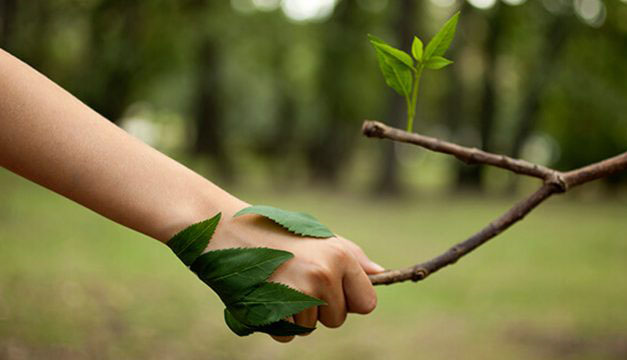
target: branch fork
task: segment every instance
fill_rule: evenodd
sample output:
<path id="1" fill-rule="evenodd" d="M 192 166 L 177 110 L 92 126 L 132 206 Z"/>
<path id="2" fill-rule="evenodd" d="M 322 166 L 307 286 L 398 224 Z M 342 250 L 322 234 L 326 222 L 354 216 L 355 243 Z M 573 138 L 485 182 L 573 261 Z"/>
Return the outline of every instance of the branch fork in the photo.
<path id="1" fill-rule="evenodd" d="M 603 178 L 622 171 L 627 170 L 627 152 L 615 156 L 572 171 L 563 172 L 524 160 L 511 158 L 507 156 L 488 152 L 475 148 L 466 147 L 439 139 L 390 127 L 380 122 L 367 120 L 363 123 L 362 132 L 366 137 L 385 139 L 412 144 L 437 152 L 448 154 L 468 164 L 485 164 L 511 171 L 516 174 L 538 178 L 544 182 L 539 189 L 526 198 L 520 201 L 499 217 L 465 240 L 457 244 L 438 256 L 425 262 L 401 270 L 388 270 L 382 273 L 368 276 L 374 285 L 387 285 L 410 280 L 415 282 L 423 280 L 433 273 L 446 266 L 453 264 L 467 254 L 504 231 L 523 218 L 545 200 L 555 194 L 566 192 L 572 188 L 597 179 Z"/>

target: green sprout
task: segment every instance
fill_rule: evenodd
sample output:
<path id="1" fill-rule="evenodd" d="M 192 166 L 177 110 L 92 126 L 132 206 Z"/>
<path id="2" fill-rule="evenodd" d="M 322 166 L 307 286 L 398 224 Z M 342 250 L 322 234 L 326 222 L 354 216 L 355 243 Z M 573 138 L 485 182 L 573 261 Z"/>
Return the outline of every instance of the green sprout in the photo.
<path id="1" fill-rule="evenodd" d="M 424 69 L 439 70 L 454 62 L 443 57 L 444 53 L 448 50 L 454 37 L 459 16 L 459 11 L 450 18 L 424 48 L 423 43 L 418 37 L 414 36 L 411 52 L 412 56 L 401 50 L 393 47 L 373 35 L 367 35 L 375 50 L 379 64 L 387 85 L 391 87 L 399 94 L 406 99 L 407 107 L 407 131 L 412 133 L 420 80 Z"/>

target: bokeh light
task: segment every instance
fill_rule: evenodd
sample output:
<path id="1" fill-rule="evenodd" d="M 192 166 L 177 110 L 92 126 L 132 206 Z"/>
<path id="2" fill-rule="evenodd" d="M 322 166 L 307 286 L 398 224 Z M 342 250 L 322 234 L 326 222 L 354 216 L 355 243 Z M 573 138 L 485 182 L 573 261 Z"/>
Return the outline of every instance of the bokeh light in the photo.
<path id="1" fill-rule="evenodd" d="M 505 3 L 509 5 L 515 6 L 520 5 L 526 2 L 526 0 L 501 0 Z"/>
<path id="2" fill-rule="evenodd" d="M 285 0 L 281 2 L 281 7 L 286 16 L 292 20 L 297 21 L 303 21 L 320 20 L 326 18 L 331 15 L 335 6 L 336 2 L 335 0 Z"/>
<path id="3" fill-rule="evenodd" d="M 468 0 L 469 3 L 473 6 L 480 9 L 488 9 L 492 7 L 496 4 L 496 0 Z"/>
<path id="4" fill-rule="evenodd" d="M 585 22 L 589 25 L 594 27 L 598 27 L 602 25 L 605 21 L 606 17 L 606 10 L 605 6 L 603 2 L 599 0 L 575 0 L 575 10 L 578 16 Z"/>

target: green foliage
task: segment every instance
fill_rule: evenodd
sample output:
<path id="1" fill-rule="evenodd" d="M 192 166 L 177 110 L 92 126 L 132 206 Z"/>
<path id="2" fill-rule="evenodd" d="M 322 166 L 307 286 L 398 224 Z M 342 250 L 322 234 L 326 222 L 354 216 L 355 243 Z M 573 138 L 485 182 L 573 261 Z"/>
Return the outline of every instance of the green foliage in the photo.
<path id="1" fill-rule="evenodd" d="M 414 36 L 414 39 L 412 45 L 412 54 L 413 56 L 419 63 L 422 62 L 424 46 L 421 40 L 416 36 Z"/>
<path id="2" fill-rule="evenodd" d="M 226 306 L 224 313 L 225 323 L 236 335 L 245 336 L 255 332 L 261 332 L 279 336 L 294 335 L 308 333 L 316 329 L 303 327 L 283 320 L 310 307 L 324 305 L 323 301 L 300 292 L 285 285 L 267 281 L 271 274 L 283 263 L 294 256 L 290 252 L 266 248 L 235 248 L 216 250 L 202 254 L 208 244 L 220 219 L 220 213 L 212 218 L 192 225 L 177 234 L 167 244 L 174 252 L 201 280 L 215 291 Z M 267 217 L 295 233 L 303 236 L 328 237 L 333 235 L 328 229 L 308 214 L 291 212 L 267 206 L 253 206 L 242 210 L 234 216 L 249 214 L 259 214 Z"/>
<path id="3" fill-rule="evenodd" d="M 252 327 L 244 324 L 235 318 L 228 309 L 224 309 L 224 314 L 225 322 L 230 329 L 239 336 L 248 336 L 256 331 L 271 334 L 277 336 L 284 336 L 299 335 L 308 333 L 315 329 L 303 327 L 287 321 L 283 320 L 267 325 Z"/>
<path id="4" fill-rule="evenodd" d="M 335 235 L 325 226 L 318 222 L 319 221 L 307 213 L 288 211 L 265 205 L 255 205 L 241 210 L 234 215 L 235 217 L 250 214 L 256 214 L 261 215 L 271 220 L 280 225 L 292 233 L 303 236 L 322 238 L 327 238 Z"/>
<path id="5" fill-rule="evenodd" d="M 192 225 L 177 233 L 167 244 L 186 266 L 189 266 L 195 261 L 206 248 L 216 228 L 221 216 L 219 212 L 216 216 L 201 222 Z"/>
<path id="6" fill-rule="evenodd" d="M 405 97 L 407 104 L 407 131 L 413 131 L 413 119 L 414 119 L 420 80 L 424 68 L 435 70 L 443 68 L 453 62 L 442 56 L 450 46 L 454 37 L 460 12 L 457 12 L 450 18 L 424 48 L 423 42 L 415 35 L 411 51 L 415 64 L 410 55 L 403 51 L 393 47 L 373 35 L 368 34 L 368 38 L 375 50 L 379 65 L 387 85 L 393 88 L 396 92 Z"/>
<path id="7" fill-rule="evenodd" d="M 284 262 L 293 257 L 291 253 L 279 250 L 266 248 L 229 248 L 231 249 L 214 250 L 200 256 L 191 267 L 191 270 L 197 274 L 201 280 L 212 287 L 225 303 L 231 302 L 241 297 L 254 286 L 264 281 Z"/>
<path id="8" fill-rule="evenodd" d="M 426 47 L 425 52 L 425 61 L 429 60 L 433 56 L 442 56 L 447 51 L 451 44 L 454 37 L 459 16 L 460 12 L 456 12 L 443 26 L 436 34 L 431 40 Z"/>
<path id="9" fill-rule="evenodd" d="M 432 56 L 424 65 L 426 68 L 436 70 L 440 69 L 448 65 L 453 63 L 453 61 L 452 61 L 440 56 Z"/>
<path id="10" fill-rule="evenodd" d="M 393 88 L 399 94 L 406 97 L 410 95 L 412 87 L 413 77 L 412 72 L 414 68 L 413 61 L 409 55 L 402 51 L 394 48 L 372 35 L 368 35 L 370 41 L 375 49 L 380 68 L 383 74 L 387 85 Z"/>
<path id="11" fill-rule="evenodd" d="M 321 305 L 325 305 L 324 301 L 309 296 L 282 284 L 270 282 L 262 282 L 251 291 L 238 300 L 227 305 L 227 308 L 236 319 L 249 326 L 262 325 L 267 325 L 298 313 L 310 307 Z"/>

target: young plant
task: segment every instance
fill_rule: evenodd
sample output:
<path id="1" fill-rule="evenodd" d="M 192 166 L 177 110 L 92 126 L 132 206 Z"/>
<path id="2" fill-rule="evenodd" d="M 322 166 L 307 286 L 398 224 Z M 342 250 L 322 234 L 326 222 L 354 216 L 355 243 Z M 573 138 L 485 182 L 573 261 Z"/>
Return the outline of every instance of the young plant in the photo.
<path id="1" fill-rule="evenodd" d="M 379 64 L 387 85 L 391 87 L 399 94 L 405 98 L 407 105 L 407 131 L 412 132 L 420 80 L 424 69 L 439 70 L 454 62 L 443 57 L 444 54 L 450 46 L 454 36 L 459 16 L 459 11 L 450 18 L 424 48 L 423 43 L 417 36 L 414 37 L 411 52 L 412 56 L 401 50 L 393 47 L 373 35 L 367 35 L 375 50 Z"/>

